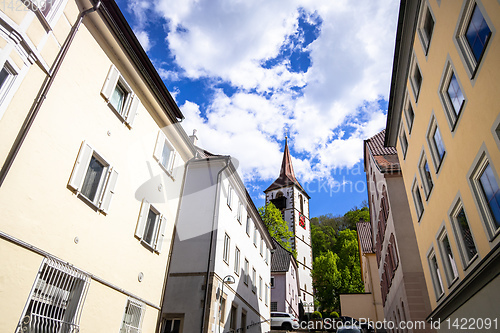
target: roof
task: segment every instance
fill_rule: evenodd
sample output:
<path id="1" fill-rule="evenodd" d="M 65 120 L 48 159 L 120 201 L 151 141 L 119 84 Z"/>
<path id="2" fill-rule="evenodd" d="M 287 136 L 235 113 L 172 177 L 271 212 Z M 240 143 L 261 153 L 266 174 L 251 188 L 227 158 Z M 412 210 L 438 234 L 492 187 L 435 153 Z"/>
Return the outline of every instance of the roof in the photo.
<path id="1" fill-rule="evenodd" d="M 380 132 L 374 136 L 364 141 L 366 147 L 367 147 L 370 154 L 374 159 L 374 160 L 381 172 L 400 172 L 400 166 L 399 161 L 397 155 L 397 151 L 395 147 L 388 147 L 384 146 L 385 133 L 385 129 Z"/>
<path id="2" fill-rule="evenodd" d="M 195 146 L 197 152 L 201 158 L 218 157 L 223 155 L 220 155 L 214 154 L 204 149 L 197 146 Z"/>
<path id="3" fill-rule="evenodd" d="M 306 192 L 296 178 L 294 172 L 291 157 L 286 138 L 285 146 L 281 168 L 279 177 L 263 192 L 265 192 L 284 187 L 291 185 L 295 185 L 309 198 L 310 198 Z"/>
<path id="4" fill-rule="evenodd" d="M 371 224 L 372 223 L 363 221 L 364 222 L 359 222 L 355 225 L 357 225 L 357 229 L 360 249 L 363 254 L 370 253 L 374 253 L 373 247 L 372 236 L 372 231 Z"/>
<path id="5" fill-rule="evenodd" d="M 102 16 L 104 20 L 108 25 L 110 29 L 114 33 L 140 74 L 143 76 L 144 81 L 148 84 L 164 111 L 174 123 L 180 119 L 184 119 L 183 115 L 143 48 L 114 0 L 102 0 L 97 10 Z M 90 0 L 94 7 L 99 1 L 97 0 Z"/>
<path id="6" fill-rule="evenodd" d="M 273 238 L 273 242 L 276 248 L 272 256 L 271 261 L 271 272 L 286 272 L 289 270 L 291 259 L 292 261 L 293 256 L 291 252 L 287 250 Z"/>

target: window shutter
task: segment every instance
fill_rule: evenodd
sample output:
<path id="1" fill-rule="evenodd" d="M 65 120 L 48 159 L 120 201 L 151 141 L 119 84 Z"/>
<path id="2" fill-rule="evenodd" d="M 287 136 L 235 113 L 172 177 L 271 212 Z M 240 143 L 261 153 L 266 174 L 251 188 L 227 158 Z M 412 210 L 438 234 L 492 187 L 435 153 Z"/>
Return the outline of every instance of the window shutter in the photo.
<path id="1" fill-rule="evenodd" d="M 155 247 L 155 251 L 159 253 L 161 252 L 162 247 L 165 234 L 165 231 L 167 223 L 167 219 L 162 215 L 160 219 L 159 231 Z"/>
<path id="2" fill-rule="evenodd" d="M 93 153 L 93 150 L 87 142 L 83 141 L 74 167 L 68 184 L 70 187 L 77 191 L 81 188 L 89 163 Z"/>
<path id="3" fill-rule="evenodd" d="M 142 240 L 142 239 L 144 235 L 145 226 L 150 206 L 149 202 L 145 199 L 143 199 L 136 229 L 135 234 L 136 237 Z"/>
<path id="4" fill-rule="evenodd" d="M 115 88 L 118 81 L 120 75 L 118 71 L 114 65 L 111 65 L 111 66 L 102 89 L 101 94 L 105 99 L 108 102 Z"/>
<path id="5" fill-rule="evenodd" d="M 111 198 L 113 195 L 115 191 L 116 181 L 117 181 L 118 173 L 115 169 L 116 168 L 110 168 L 109 175 L 106 187 L 104 190 L 102 200 L 100 207 L 100 208 L 106 215 L 108 212 L 111 200 Z"/>
<path id="6" fill-rule="evenodd" d="M 163 145 L 165 144 L 165 136 L 161 130 L 159 130 L 158 134 L 155 148 L 154 152 L 154 156 L 157 161 L 160 161 L 163 149 Z"/>
<path id="7" fill-rule="evenodd" d="M 169 166 L 169 172 L 171 173 L 172 177 L 174 176 L 173 173 L 176 160 L 177 156 L 177 151 L 175 150 L 173 150 L 170 157 Z"/>
<path id="8" fill-rule="evenodd" d="M 130 107 L 127 114 L 126 121 L 129 126 L 132 127 L 136 114 L 138 106 L 140 101 L 138 97 L 134 94 L 132 97 L 132 101 L 131 102 Z"/>

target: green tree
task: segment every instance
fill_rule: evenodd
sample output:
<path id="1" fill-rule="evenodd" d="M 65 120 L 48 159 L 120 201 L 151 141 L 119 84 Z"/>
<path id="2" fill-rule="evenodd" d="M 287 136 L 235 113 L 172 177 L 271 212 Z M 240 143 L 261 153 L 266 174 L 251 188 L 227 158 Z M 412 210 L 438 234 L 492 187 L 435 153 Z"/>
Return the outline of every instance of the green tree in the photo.
<path id="1" fill-rule="evenodd" d="M 369 209 L 366 205 L 360 209 L 356 207 L 347 212 L 344 216 L 345 221 L 346 229 L 356 230 L 356 222 L 357 224 L 360 220 L 369 221 L 370 221 Z"/>
<path id="2" fill-rule="evenodd" d="M 293 234 L 289 229 L 286 221 L 283 220 L 281 212 L 271 203 L 269 203 L 263 207 L 259 207 L 259 213 L 271 236 L 286 249 L 293 253 L 296 258 L 296 252 L 291 250 L 291 246 L 289 241 Z"/>
<path id="3" fill-rule="evenodd" d="M 331 311 L 339 308 L 339 292 L 341 289 L 341 280 L 342 282 L 341 274 L 337 266 L 340 259 L 337 254 L 336 254 L 331 251 L 327 251 L 326 253 L 322 254 L 314 260 L 312 273 L 313 283 L 316 290 L 316 298 L 319 302 L 322 310 L 327 310 Z"/>
<path id="4" fill-rule="evenodd" d="M 329 250 L 333 250 L 336 240 L 336 231 L 332 226 L 328 225 L 319 225 L 311 224 L 311 240 L 312 244 L 313 260 L 321 254 L 325 253 Z"/>
<path id="5" fill-rule="evenodd" d="M 358 245 L 357 232 L 353 230 L 346 229 L 338 233 L 336 245 L 336 252 L 339 257 L 339 261 L 338 266 L 342 276 L 341 289 L 341 293 L 351 293 L 364 292 L 364 285 L 362 280 Z"/>

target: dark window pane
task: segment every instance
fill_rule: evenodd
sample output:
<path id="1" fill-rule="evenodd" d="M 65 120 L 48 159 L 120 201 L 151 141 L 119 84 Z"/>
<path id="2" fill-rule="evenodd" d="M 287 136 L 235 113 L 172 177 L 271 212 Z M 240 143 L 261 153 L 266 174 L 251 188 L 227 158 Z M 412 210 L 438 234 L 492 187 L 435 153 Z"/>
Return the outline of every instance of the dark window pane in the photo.
<path id="1" fill-rule="evenodd" d="M 500 227 L 500 192 L 498 184 L 492 170 L 491 165 L 488 165 L 484 171 L 480 178 L 480 183 L 487 201 L 495 223 L 496 224 L 496 228 Z"/>
<path id="2" fill-rule="evenodd" d="M 424 29 L 427 39 L 427 48 L 429 44 L 432 36 L 434 24 L 434 21 L 430 12 L 428 8 L 427 7 L 427 12 L 424 24 Z"/>
<path id="3" fill-rule="evenodd" d="M 92 156 L 83 184 L 81 193 L 87 198 L 92 201 L 94 201 L 104 169 L 104 165 L 93 156 Z"/>
<path id="4" fill-rule="evenodd" d="M 437 126 L 433 137 L 437 152 L 439 157 L 439 161 L 441 161 L 443 157 L 445 152 L 445 148 L 443 142 L 439 129 Z"/>
<path id="5" fill-rule="evenodd" d="M 458 115 L 459 114 L 463 103 L 465 99 L 458 83 L 458 81 L 455 75 L 456 74 L 453 74 L 448 88 L 448 94 L 454 109 L 456 115 Z"/>
<path id="6" fill-rule="evenodd" d="M 458 277 L 458 272 L 452 250 L 450 245 L 449 240 L 447 235 L 446 234 L 442 240 L 444 251 L 445 251 L 446 261 L 447 264 L 451 274 L 451 280 L 456 279 L 454 278 Z"/>
<path id="7" fill-rule="evenodd" d="M 0 72 L 0 88 L 2 87 L 7 80 L 10 74 L 4 66 Z"/>
<path id="8" fill-rule="evenodd" d="M 420 90 L 422 81 L 422 77 L 419 69 L 418 66 L 416 66 L 414 74 L 414 79 L 416 87 L 416 92 L 417 96 Z"/>
<path id="9" fill-rule="evenodd" d="M 122 88 L 120 84 L 117 84 L 111 98 L 110 102 L 118 113 L 122 114 L 123 110 L 123 106 L 126 95 L 126 93 L 123 87 Z"/>
<path id="10" fill-rule="evenodd" d="M 39 8 L 42 14 L 46 17 L 47 17 L 50 12 L 52 8 L 53 3 L 58 0 L 40 0 L 40 7 Z"/>
<path id="11" fill-rule="evenodd" d="M 156 221 L 158 216 L 159 215 L 152 210 L 149 210 L 143 240 L 147 243 L 151 245 L 152 245 L 155 233 L 156 227 Z"/>
<path id="12" fill-rule="evenodd" d="M 475 256 L 477 252 L 474 242 L 464 210 L 462 207 L 456 217 L 458 224 L 460 232 L 460 237 L 461 235 L 464 245 L 465 249 L 465 253 L 467 261 L 471 260 Z"/>
<path id="13" fill-rule="evenodd" d="M 467 40 L 476 60 L 479 61 L 484 50 L 487 40 L 491 33 L 491 31 L 488 26 L 480 10 L 476 5 L 473 12 L 466 34 Z"/>
<path id="14" fill-rule="evenodd" d="M 417 213 L 419 218 L 420 218 L 424 210 L 423 203 L 418 185 L 417 187 L 416 185 L 414 195 L 415 193 L 415 200 L 416 200 L 415 204 L 417 207 Z"/>
<path id="15" fill-rule="evenodd" d="M 427 161 L 426 161 L 424 165 L 424 169 L 425 179 L 427 183 L 428 190 L 429 192 L 431 191 L 433 187 L 433 183 L 431 175 Z"/>

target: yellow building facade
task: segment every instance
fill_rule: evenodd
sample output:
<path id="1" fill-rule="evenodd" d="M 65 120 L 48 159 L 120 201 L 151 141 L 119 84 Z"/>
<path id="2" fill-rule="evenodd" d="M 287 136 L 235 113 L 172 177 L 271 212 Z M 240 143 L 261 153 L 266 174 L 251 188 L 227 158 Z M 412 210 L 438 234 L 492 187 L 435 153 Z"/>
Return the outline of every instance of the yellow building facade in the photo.
<path id="1" fill-rule="evenodd" d="M 13 6 L 0 6 L 0 136 L 0 332 L 87 331 L 154 332 L 160 328 L 164 289 L 186 162 L 195 156 L 195 147 L 179 125 L 182 115 L 114 1 L 56 0 L 37 7 L 35 2 L 13 2 Z"/>
<path id="2" fill-rule="evenodd" d="M 441 320 L 440 331 L 458 332 L 465 321 L 478 331 L 489 326 L 492 332 L 498 330 L 496 300 L 500 295 L 500 235 L 500 195 L 498 186 L 500 165 L 500 109 L 495 99 L 499 91 L 500 61 L 500 43 L 498 33 L 500 26 L 500 3 L 495 0 L 473 0 L 447 1 L 425 0 L 401 2 L 390 96 L 385 145 L 397 147 L 399 159 L 432 309 L 427 318 L 428 322 Z"/>

